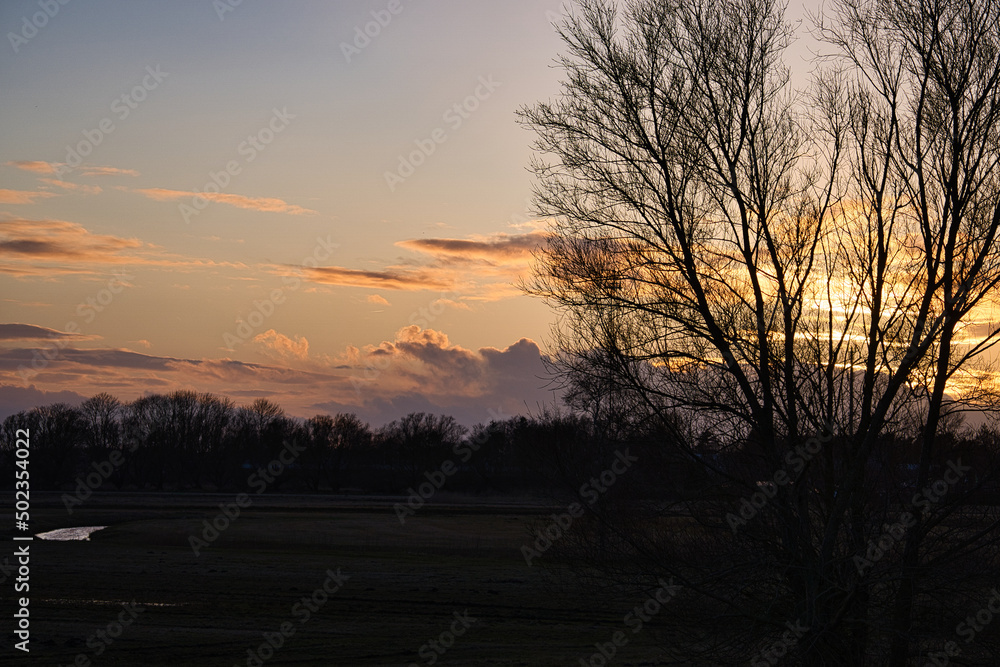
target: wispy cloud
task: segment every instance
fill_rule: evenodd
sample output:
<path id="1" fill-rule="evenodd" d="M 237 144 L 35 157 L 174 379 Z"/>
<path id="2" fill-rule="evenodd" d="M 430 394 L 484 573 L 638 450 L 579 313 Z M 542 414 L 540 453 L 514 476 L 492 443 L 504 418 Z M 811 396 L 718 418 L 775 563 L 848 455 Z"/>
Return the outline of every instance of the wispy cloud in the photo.
<path id="1" fill-rule="evenodd" d="M 49 307 L 53 305 L 52 303 L 39 301 L 28 301 L 12 298 L 7 298 L 2 300 L 3 302 L 16 304 L 23 307 Z"/>
<path id="2" fill-rule="evenodd" d="M 440 258 L 457 258 L 466 259 L 475 258 L 496 262 L 525 261 L 530 259 L 533 251 L 545 242 L 547 234 L 541 231 L 533 231 L 528 233 L 512 235 L 502 233 L 487 237 L 474 237 L 470 239 L 438 238 L 405 240 L 396 243 L 397 246 L 434 256 Z"/>
<path id="3" fill-rule="evenodd" d="M 97 234 L 76 223 L 61 220 L 12 218 L 0 220 L 0 273 L 22 277 L 37 276 L 48 278 L 72 274 L 93 274 L 104 276 L 107 272 L 106 264 L 114 264 L 120 266 L 151 266 L 182 270 L 230 268 L 244 270 L 249 267 L 241 263 L 223 262 L 175 255 L 135 238 L 125 238 L 107 234 Z"/>
<path id="4" fill-rule="evenodd" d="M 266 212 L 285 213 L 295 215 L 314 214 L 316 211 L 292 204 L 277 198 L 264 198 L 225 193 L 203 193 L 188 191 L 182 191 L 159 188 L 147 188 L 145 189 L 136 189 L 135 191 L 155 201 L 189 200 L 195 197 L 201 197 L 207 201 L 227 204 L 238 208 Z"/>
<path id="5" fill-rule="evenodd" d="M 114 176 L 119 175 L 136 176 L 140 175 L 138 171 L 131 169 L 126 169 L 107 166 L 82 165 L 80 168 L 82 176 Z"/>
<path id="6" fill-rule="evenodd" d="M 55 260 L 85 260 L 92 262 L 121 261 L 117 254 L 123 250 L 139 248 L 143 245 L 138 239 L 126 239 L 111 235 L 91 233 L 80 224 L 60 220 L 10 219 L 0 221 L 0 256 Z"/>
<path id="7" fill-rule="evenodd" d="M 69 166 L 62 163 L 52 163 L 43 161 L 17 160 L 5 162 L 5 164 L 22 170 L 44 175 L 55 174 L 61 170 L 69 170 Z M 119 175 L 138 176 L 140 172 L 130 169 L 125 169 L 108 166 L 89 165 L 85 164 L 75 168 L 84 176 L 110 176 Z"/>
<path id="8" fill-rule="evenodd" d="M 411 291 L 428 290 L 445 291 L 454 287 L 452 282 L 430 270 L 411 270 L 403 268 L 389 268 L 381 271 L 353 269 L 333 266 L 329 267 L 306 268 L 305 272 L 310 281 L 322 284 Z"/>
<path id="9" fill-rule="evenodd" d="M 55 193 L 40 191 L 25 191 L 5 189 L 0 189 L 0 203 L 7 204 L 33 204 L 38 199 L 42 199 L 57 196 Z"/>
<path id="10" fill-rule="evenodd" d="M 4 164 L 15 167 L 22 170 L 40 174 L 51 174 L 55 173 L 57 169 L 57 165 L 42 161 L 35 161 L 20 160 L 16 161 L 9 161 Z"/>
<path id="11" fill-rule="evenodd" d="M 0 341 L 19 340 L 98 340 L 101 336 L 64 332 L 49 328 L 30 324 L 16 323 L 0 323 Z"/>
<path id="12" fill-rule="evenodd" d="M 545 218 L 537 218 L 516 222 L 511 222 L 508 226 L 513 229 L 533 231 L 545 231 L 550 228 L 552 222 L 551 219 Z"/>
<path id="13" fill-rule="evenodd" d="M 405 291 L 419 291 L 428 290 L 461 292 L 461 301 L 493 301 L 517 296 L 522 293 L 515 285 L 521 276 L 529 269 L 533 251 L 546 242 L 547 234 L 538 230 L 522 234 L 499 234 L 461 239 L 447 238 L 416 239 L 400 241 L 394 245 L 423 255 L 420 259 L 404 261 L 378 269 L 359 269 L 340 266 L 311 268 L 304 271 L 308 279 L 321 284 Z"/>
<path id="14" fill-rule="evenodd" d="M 77 184 L 60 180 L 48 178 L 41 178 L 39 180 L 47 184 L 64 189 L 76 192 L 80 192 L 88 194 L 98 194 L 102 192 L 102 188 L 99 186 L 92 186 Z"/>

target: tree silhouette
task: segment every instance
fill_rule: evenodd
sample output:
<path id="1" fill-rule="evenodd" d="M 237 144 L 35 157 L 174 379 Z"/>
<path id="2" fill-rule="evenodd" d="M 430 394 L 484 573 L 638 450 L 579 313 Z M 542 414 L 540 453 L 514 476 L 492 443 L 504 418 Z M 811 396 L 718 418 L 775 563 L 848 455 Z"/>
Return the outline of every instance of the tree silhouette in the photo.
<path id="1" fill-rule="evenodd" d="M 562 315 L 554 335 L 562 353 L 556 368 L 573 395 L 605 412 L 659 425 L 669 435 L 663 447 L 675 465 L 697 465 L 719 483 L 695 505 L 643 508 L 610 516 L 621 538 L 593 559 L 626 581 L 638 574 L 675 576 L 699 601 L 691 620 L 745 619 L 725 642 L 692 628 L 686 648 L 725 662 L 768 648 L 791 622 L 807 626 L 790 651 L 801 664 L 905 664 L 934 643 L 953 639 L 939 621 L 942 603 L 960 619 L 976 599 L 977 576 L 997 563 L 996 511 L 968 504 L 976 487 L 939 433 L 951 414 L 994 404 L 990 373 L 979 363 L 1000 332 L 982 309 L 995 301 L 1000 273 L 1000 5 L 992 0 L 838 0 L 817 31 L 833 51 L 807 98 L 792 90 L 782 56 L 793 35 L 774 0 L 584 1 L 559 29 L 566 46 L 562 95 L 521 111 L 522 122 L 536 132 L 536 212 L 553 220 L 551 240 L 539 255 L 537 276 L 526 288 L 550 302 Z M 888 448 L 912 441 L 914 469 L 893 463 Z M 916 502 L 913 493 L 946 478 L 946 492 L 932 502 Z M 692 529 L 663 536 L 662 519 L 683 517 Z M 749 497 L 766 499 L 739 516 L 733 508 Z M 881 537 L 903 515 L 905 526 L 890 540 Z M 967 653 L 996 649 L 981 641 Z M 885 544 L 873 563 L 870 544 Z"/>

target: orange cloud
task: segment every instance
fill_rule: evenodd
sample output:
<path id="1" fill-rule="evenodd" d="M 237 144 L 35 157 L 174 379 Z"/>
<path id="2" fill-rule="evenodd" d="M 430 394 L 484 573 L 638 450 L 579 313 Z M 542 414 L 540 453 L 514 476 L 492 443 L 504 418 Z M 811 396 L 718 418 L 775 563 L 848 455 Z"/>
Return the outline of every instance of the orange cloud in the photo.
<path id="1" fill-rule="evenodd" d="M 468 304 L 463 302 L 455 301 L 451 299 L 441 298 L 434 301 L 433 304 L 438 304 L 449 307 L 455 309 L 462 310 L 471 311 L 472 309 Z"/>
<path id="2" fill-rule="evenodd" d="M 427 257 L 414 263 L 390 265 L 380 270 L 353 269 L 339 266 L 313 268 L 306 271 L 307 278 L 313 282 L 334 285 L 410 291 L 430 290 L 460 292 L 462 300 L 492 301 L 514 297 L 522 294 L 515 284 L 529 269 L 533 251 L 546 242 L 548 234 L 538 230 L 522 234 L 496 234 L 491 236 L 466 239 L 441 238 L 437 239 L 415 239 L 396 242 L 396 246 L 421 253 Z"/>
<path id="3" fill-rule="evenodd" d="M 278 198 L 262 198 L 224 193 L 204 193 L 172 190 L 160 188 L 136 189 L 135 191 L 155 201 L 167 201 L 199 197 L 211 202 L 223 203 L 239 208 L 267 212 L 285 213 L 294 215 L 313 214 L 317 211 L 290 204 Z"/>
<path id="4" fill-rule="evenodd" d="M 273 359 L 286 361 L 293 360 L 304 360 L 309 358 L 309 344 L 306 338 L 297 336 L 293 339 L 277 332 L 273 328 L 254 337 L 253 341 L 258 345 L 258 349 L 265 355 Z"/>
<path id="5" fill-rule="evenodd" d="M 140 176 L 139 172 L 131 169 L 126 169 L 104 166 L 89 166 L 85 165 L 80 167 L 83 176 L 110 176 L 117 175 Z"/>
<path id="6" fill-rule="evenodd" d="M 371 294 L 367 296 L 366 301 L 370 303 L 387 306 L 391 306 L 390 302 L 383 297 L 377 294 Z"/>
<path id="7" fill-rule="evenodd" d="M 42 161 L 17 160 L 4 163 L 22 170 L 45 175 L 54 174 L 72 169 L 67 165 L 62 163 L 53 163 Z M 121 175 L 138 176 L 140 172 L 130 169 L 124 169 L 107 166 L 83 165 L 78 168 L 83 176 L 104 176 Z"/>
<path id="8" fill-rule="evenodd" d="M 42 174 L 52 174 L 56 172 L 56 165 L 42 161 L 30 161 L 21 160 L 17 161 L 9 161 L 4 164 L 15 167 L 22 170 Z"/>
<path id="9" fill-rule="evenodd" d="M 137 239 L 93 233 L 77 223 L 50 219 L 0 219 L 0 274 L 49 277 L 70 274 L 94 274 L 105 275 L 106 269 L 101 266 L 107 264 L 156 266 L 178 270 L 232 268 L 244 270 L 248 267 L 241 263 L 224 262 L 179 256 L 161 252 L 156 248 Z"/>
<path id="10" fill-rule="evenodd" d="M 93 234 L 79 224 L 58 220 L 9 219 L 0 221 L 0 256 L 17 257 L 47 260 L 86 260 L 91 262 L 120 261 L 116 254 L 123 250 L 142 247 L 142 243 L 136 239 L 126 239 L 110 235 Z"/>
<path id="11" fill-rule="evenodd" d="M 35 301 L 27 301 L 18 299 L 8 298 L 2 300 L 5 302 L 17 304 L 24 307 L 49 307 L 55 304 L 47 302 Z"/>
<path id="12" fill-rule="evenodd" d="M 0 203 L 9 204 L 34 204 L 36 199 L 42 199 L 57 196 L 55 193 L 36 191 L 22 191 L 6 189 L 0 189 Z"/>
<path id="13" fill-rule="evenodd" d="M 98 194 L 102 192 L 102 188 L 98 186 L 89 186 L 76 184 L 61 180 L 46 178 L 39 179 L 44 183 L 72 191 L 81 192 L 89 194 Z"/>

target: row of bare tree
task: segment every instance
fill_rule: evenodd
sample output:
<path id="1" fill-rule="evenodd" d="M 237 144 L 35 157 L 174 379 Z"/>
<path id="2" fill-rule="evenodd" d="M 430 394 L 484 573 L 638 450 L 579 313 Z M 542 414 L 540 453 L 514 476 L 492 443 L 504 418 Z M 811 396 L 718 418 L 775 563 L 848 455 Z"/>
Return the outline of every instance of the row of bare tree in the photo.
<path id="1" fill-rule="evenodd" d="M 418 485 L 450 460 L 458 472 L 448 478 L 448 491 L 498 492 L 548 488 L 557 476 L 545 459 L 576 461 L 596 437 L 586 419 L 567 415 L 544 415 L 538 418 L 515 417 L 475 426 L 471 431 L 446 414 L 411 413 L 375 429 L 353 414 L 317 415 L 307 419 L 290 418 L 278 404 L 261 398 L 243 407 L 224 397 L 179 390 L 169 394 L 150 394 L 125 403 L 105 392 L 86 400 L 78 407 L 62 404 L 42 406 L 9 416 L 0 426 L 0 469 L 10 472 L 15 463 L 14 446 L 19 428 L 29 431 L 31 445 L 30 468 L 33 489 L 71 489 L 108 460 L 122 461 L 102 483 L 100 490 L 136 489 L 151 490 L 246 489 L 248 476 L 276 459 L 289 444 L 295 458 L 269 488 L 275 491 L 328 491 L 401 492 Z M 4 486 L 12 484 L 13 473 L 1 472 Z"/>
<path id="2" fill-rule="evenodd" d="M 14 446 L 19 428 L 30 432 L 32 488 L 68 490 L 108 460 L 121 461 L 100 489 L 193 490 L 246 488 L 246 477 L 277 458 L 290 442 L 296 457 L 271 490 L 399 492 L 419 484 L 449 461 L 460 471 L 448 480 L 447 490 L 518 494 L 533 491 L 566 496 L 609 465 L 620 450 L 641 458 L 643 471 L 632 475 L 629 497 L 695 499 L 709 495 L 732 502 L 748 489 L 733 480 L 767 480 L 772 473 L 749 446 L 723 446 L 703 429 L 694 462 L 673 456 L 673 431 L 694 429 L 694 423 L 665 430 L 652 421 L 636 422 L 623 415 L 571 413 L 511 417 L 466 429 L 450 416 L 413 412 L 376 429 L 352 414 L 320 414 L 307 419 L 288 417 L 279 405 L 262 398 L 244 407 L 217 395 L 180 391 L 169 394 L 152 394 L 125 403 L 106 393 L 98 394 L 76 407 L 65 404 L 42 406 L 9 416 L 0 425 L 0 468 L 10 470 L 16 460 Z M 1000 449 L 1000 434 L 984 427 L 976 431 L 953 429 L 946 434 L 949 444 L 937 468 L 959 459 L 975 467 L 974 480 L 989 468 L 994 452 Z M 903 490 L 920 452 L 915 440 L 896 439 L 878 468 L 879 488 Z M 9 486 L 14 476 L 3 474 L 3 486 Z"/>

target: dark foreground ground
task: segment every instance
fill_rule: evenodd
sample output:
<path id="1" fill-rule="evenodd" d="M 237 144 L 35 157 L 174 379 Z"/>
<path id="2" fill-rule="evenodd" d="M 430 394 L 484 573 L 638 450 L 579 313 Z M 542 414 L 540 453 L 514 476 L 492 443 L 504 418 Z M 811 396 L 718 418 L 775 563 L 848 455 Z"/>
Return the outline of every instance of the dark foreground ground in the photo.
<path id="1" fill-rule="evenodd" d="M 388 500 L 329 497 L 255 497 L 252 505 L 196 557 L 188 541 L 231 495 L 110 494 L 94 496 L 69 515 L 57 496 L 32 496 L 32 533 L 73 526 L 109 525 L 86 542 L 30 542 L 30 655 L 13 649 L 14 575 L 1 578 L 3 634 L 0 640 L 0 665 L 268 665 L 571 665 L 590 664 L 598 642 L 608 643 L 630 608 L 574 585 L 541 559 L 529 569 L 519 549 L 527 540 L 529 524 L 546 513 L 544 506 L 478 503 L 425 507 L 401 526 Z M 657 665 L 661 653 L 655 621 L 639 634 L 631 634 L 612 662 L 617 666 Z M 328 580 L 328 571 L 348 577 L 334 594 L 317 593 L 312 612 L 301 600 L 337 583 Z M 16 548 L 6 528 L 1 564 Z M 0 516 L 4 527 L 14 525 L 9 507 Z M 265 633 L 281 647 L 272 653 L 265 643 Z M 278 640 L 283 625 L 295 633 Z M 448 649 L 453 628 L 460 635 Z M 436 639 L 443 653 L 428 645 Z M 137 612 L 122 606 L 135 601 Z"/>

